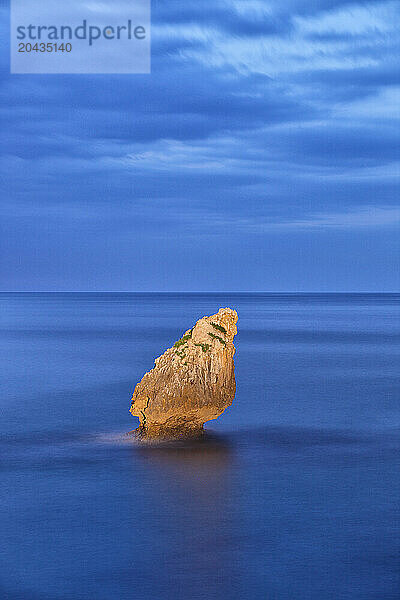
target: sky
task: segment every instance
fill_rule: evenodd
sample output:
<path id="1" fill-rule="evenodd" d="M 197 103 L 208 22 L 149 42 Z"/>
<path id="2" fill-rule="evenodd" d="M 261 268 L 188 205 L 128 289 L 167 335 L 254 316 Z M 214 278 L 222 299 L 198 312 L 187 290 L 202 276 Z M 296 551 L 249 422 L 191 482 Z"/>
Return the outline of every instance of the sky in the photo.
<path id="1" fill-rule="evenodd" d="M 399 282 L 399 197 L 400 3 L 396 1 L 354 2 L 342 0 L 152 0 L 152 74 L 143 75 L 10 75 L 9 46 L 2 43 L 0 100 L 1 120 L 0 290 L 11 291 L 397 291 Z M 0 33 L 3 41 L 8 39 L 9 5 L 0 0 Z"/>

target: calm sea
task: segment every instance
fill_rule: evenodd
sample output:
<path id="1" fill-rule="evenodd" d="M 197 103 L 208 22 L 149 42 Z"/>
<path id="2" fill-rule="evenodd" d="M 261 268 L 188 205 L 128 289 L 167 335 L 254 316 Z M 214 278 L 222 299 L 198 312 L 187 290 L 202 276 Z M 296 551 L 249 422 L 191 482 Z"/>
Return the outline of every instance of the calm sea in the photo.
<path id="1" fill-rule="evenodd" d="M 0 349 L 3 375 L 1 383 L 1 503 L 0 596 L 8 600 L 391 600 L 400 597 L 398 561 L 400 469 L 398 435 L 400 423 L 398 386 L 400 325 L 398 296 L 389 294 L 48 294 L 1 294 Z M 122 435 L 138 424 L 128 411 L 133 387 L 157 357 L 199 318 L 228 305 L 239 313 L 236 364 L 237 394 L 233 405 L 217 420 L 206 425 L 210 435 L 202 443 L 141 448 L 125 442 Z"/>

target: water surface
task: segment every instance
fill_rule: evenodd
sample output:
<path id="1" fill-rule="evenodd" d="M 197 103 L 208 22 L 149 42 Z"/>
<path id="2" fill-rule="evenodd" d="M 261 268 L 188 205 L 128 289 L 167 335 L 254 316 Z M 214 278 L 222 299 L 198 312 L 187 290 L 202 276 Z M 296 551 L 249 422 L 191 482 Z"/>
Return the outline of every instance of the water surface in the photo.
<path id="1" fill-rule="evenodd" d="M 1 294 L 0 352 L 6 375 L 1 382 L 0 456 L 2 473 L 0 578 L 3 597 L 12 600 L 238 599 L 261 600 L 391 600 L 398 597 L 399 483 L 399 432 L 398 379 L 400 327 L 397 295 L 391 294 Z M 236 357 L 237 394 L 234 404 L 219 420 L 207 424 L 208 436 L 200 443 L 139 448 L 121 437 L 138 423 L 128 412 L 133 387 L 157 357 L 199 318 L 226 306 L 237 309 L 239 316 Z"/>

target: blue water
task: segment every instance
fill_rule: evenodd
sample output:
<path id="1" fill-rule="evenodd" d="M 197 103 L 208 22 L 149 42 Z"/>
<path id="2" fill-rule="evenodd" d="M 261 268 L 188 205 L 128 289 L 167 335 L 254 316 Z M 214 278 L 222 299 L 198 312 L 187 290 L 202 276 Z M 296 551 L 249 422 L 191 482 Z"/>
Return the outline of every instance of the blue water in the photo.
<path id="1" fill-rule="evenodd" d="M 0 510 L 2 545 L 0 552 L 1 597 L 11 600 L 385 600 L 398 599 L 400 584 L 398 566 L 400 469 L 398 435 L 400 423 L 398 386 L 400 325 L 398 296 L 391 294 L 1 294 L 0 349 L 2 363 L 0 441 L 2 488 Z M 142 448 L 125 442 L 121 434 L 134 428 L 138 422 L 128 413 L 133 387 L 154 360 L 200 317 L 228 305 L 239 312 L 236 363 L 237 393 L 234 403 L 221 418 L 208 424 L 209 435 L 202 443 Z"/>

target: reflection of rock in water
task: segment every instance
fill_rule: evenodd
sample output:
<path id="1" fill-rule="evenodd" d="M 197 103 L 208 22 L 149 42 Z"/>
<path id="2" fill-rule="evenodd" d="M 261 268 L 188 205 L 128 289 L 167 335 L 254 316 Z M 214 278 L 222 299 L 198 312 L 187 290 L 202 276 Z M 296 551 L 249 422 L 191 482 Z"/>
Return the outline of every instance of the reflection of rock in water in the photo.
<path id="1" fill-rule="evenodd" d="M 140 544 L 147 532 L 156 531 L 157 544 L 151 546 L 151 559 L 163 565 L 162 574 L 158 571 L 157 581 L 152 577 L 141 578 L 146 598 L 182 598 L 180 590 L 185 590 L 185 599 L 222 598 L 219 594 L 227 589 L 226 578 L 233 581 L 236 575 L 232 571 L 232 566 L 235 562 L 236 545 L 231 542 L 235 535 L 231 524 L 237 522 L 237 505 L 232 477 L 233 471 L 234 452 L 227 440 L 213 435 L 206 435 L 199 440 L 172 442 L 155 445 L 137 445 L 133 447 L 134 463 L 139 463 L 140 481 L 135 483 L 142 492 L 145 510 L 134 507 L 135 514 L 132 526 L 144 533 L 140 539 Z"/>
<path id="2" fill-rule="evenodd" d="M 135 447 L 135 453 L 152 465 L 161 468 L 166 471 L 177 471 L 179 477 L 199 479 L 199 475 L 206 479 L 223 473 L 230 468 L 233 459 L 232 450 L 230 443 L 222 437 L 207 433 L 204 433 L 201 438 L 161 443 L 153 445 L 142 445 Z"/>

